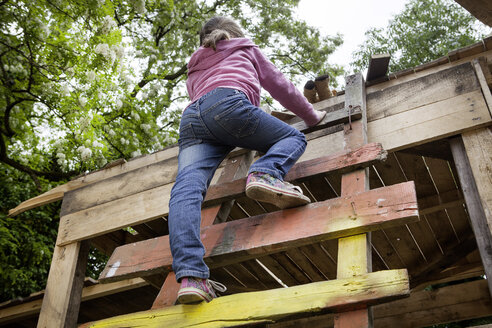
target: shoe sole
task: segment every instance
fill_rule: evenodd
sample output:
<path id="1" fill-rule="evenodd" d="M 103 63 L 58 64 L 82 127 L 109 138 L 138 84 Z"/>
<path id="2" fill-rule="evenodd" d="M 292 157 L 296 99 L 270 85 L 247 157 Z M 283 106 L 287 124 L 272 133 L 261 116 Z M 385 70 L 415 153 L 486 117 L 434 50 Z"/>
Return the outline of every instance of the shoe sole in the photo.
<path id="1" fill-rule="evenodd" d="M 178 293 L 178 300 L 180 304 L 189 304 L 198 303 L 204 301 L 209 302 L 213 299 L 208 297 L 202 292 L 196 288 L 182 288 Z"/>
<path id="2" fill-rule="evenodd" d="M 290 208 L 305 205 L 310 203 L 310 199 L 304 195 L 295 192 L 289 193 L 288 191 L 276 188 L 266 184 L 258 182 L 250 182 L 246 188 L 246 194 L 249 198 L 260 201 L 272 204 L 282 209 Z"/>

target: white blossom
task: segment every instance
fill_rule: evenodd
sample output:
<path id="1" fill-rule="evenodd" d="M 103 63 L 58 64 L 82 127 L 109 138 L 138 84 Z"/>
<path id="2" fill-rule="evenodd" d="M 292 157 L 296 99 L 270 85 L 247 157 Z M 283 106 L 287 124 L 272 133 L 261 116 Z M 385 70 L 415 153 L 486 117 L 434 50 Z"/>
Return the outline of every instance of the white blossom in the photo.
<path id="1" fill-rule="evenodd" d="M 121 99 L 117 99 L 115 103 L 116 108 L 119 109 L 123 106 L 123 103 Z"/>
<path id="2" fill-rule="evenodd" d="M 125 48 L 122 46 L 114 45 L 112 48 L 117 58 L 120 59 L 124 56 L 125 52 Z"/>
<path id="3" fill-rule="evenodd" d="M 140 120 L 140 117 L 138 113 L 134 112 L 132 112 L 131 115 L 133 119 L 137 121 Z"/>
<path id="4" fill-rule="evenodd" d="M 149 124 L 140 124 L 140 128 L 143 130 L 145 131 L 143 132 L 149 133 L 150 129 L 151 129 L 151 125 Z"/>
<path id="5" fill-rule="evenodd" d="M 88 148 L 85 148 L 85 146 L 81 152 L 81 157 L 82 161 L 85 161 L 89 160 L 92 155 L 92 151 Z"/>
<path id="6" fill-rule="evenodd" d="M 70 91 L 69 86 L 65 84 L 65 86 L 64 84 L 61 88 L 61 94 L 64 96 L 68 96 L 70 95 Z"/>
<path id="7" fill-rule="evenodd" d="M 103 148 L 104 146 L 103 144 L 96 140 L 94 140 L 92 146 L 95 148 Z"/>
<path id="8" fill-rule="evenodd" d="M 110 51 L 109 45 L 105 43 L 101 43 L 96 46 L 95 50 L 94 50 L 96 54 L 100 54 L 106 57 L 109 55 Z"/>
<path id="9" fill-rule="evenodd" d="M 140 14 L 140 15 L 144 15 L 146 12 L 145 4 L 145 0 L 136 0 L 135 2 L 134 0 L 133 6 L 136 12 Z"/>
<path id="10" fill-rule="evenodd" d="M 64 160 L 66 157 L 66 155 L 64 153 L 58 152 L 56 155 L 58 159 L 60 159 Z"/>
<path id="11" fill-rule="evenodd" d="M 81 107 L 84 107 L 87 102 L 87 98 L 86 98 L 83 96 L 79 96 L 78 100 Z"/>
<path id="12" fill-rule="evenodd" d="M 87 74 L 87 78 L 89 82 L 90 82 L 94 81 L 96 77 L 96 73 L 93 71 L 89 71 Z"/>
<path id="13" fill-rule="evenodd" d="M 73 67 L 68 67 L 70 68 L 67 68 L 65 72 L 68 77 L 72 77 L 73 76 L 75 72 Z"/>
<path id="14" fill-rule="evenodd" d="M 112 129 L 111 128 L 108 132 L 108 133 L 110 137 L 114 137 L 116 134 L 114 130 Z"/>
<path id="15" fill-rule="evenodd" d="M 103 18 L 103 24 L 101 30 L 102 33 L 105 34 L 109 33 L 113 27 L 116 27 L 116 23 L 111 16 L 108 15 Z"/>
<path id="16" fill-rule="evenodd" d="M 141 152 L 138 148 L 137 150 L 132 152 L 131 155 L 132 157 L 136 157 L 141 155 Z"/>
<path id="17" fill-rule="evenodd" d="M 98 167 L 103 167 L 107 162 L 106 158 L 102 156 L 101 156 L 97 158 L 97 164 L 100 166 Z"/>

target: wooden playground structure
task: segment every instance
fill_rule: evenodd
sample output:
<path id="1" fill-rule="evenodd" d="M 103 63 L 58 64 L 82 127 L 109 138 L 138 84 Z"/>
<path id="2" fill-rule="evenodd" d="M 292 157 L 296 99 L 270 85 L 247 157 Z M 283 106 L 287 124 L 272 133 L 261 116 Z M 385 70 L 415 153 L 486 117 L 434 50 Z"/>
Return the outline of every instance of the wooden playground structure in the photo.
<path id="1" fill-rule="evenodd" d="M 0 327 L 207 327 L 253 326 L 274 328 L 299 327 L 422 327 L 445 322 L 492 316 L 492 280 L 482 278 L 492 276 L 492 36 L 476 44 L 451 52 L 447 56 L 406 71 L 386 75 L 387 61 L 384 56 L 373 57 L 366 82 L 360 73 L 346 77 L 345 91 L 314 104 L 316 109 L 328 111 L 321 126 L 309 129 L 298 119 L 286 113 L 271 113 L 306 133 L 308 149 L 285 179 L 300 186 L 313 203 L 294 209 L 282 210 L 244 197 L 246 170 L 259 154 L 243 149 L 235 149 L 219 168 L 208 191 L 202 212 L 202 239 L 207 251 L 205 258 L 211 270 L 211 278 L 228 286 L 228 293 L 210 302 L 197 305 L 174 305 L 178 286 L 171 269 L 167 224 L 169 194 L 177 171 L 177 147 L 172 147 L 85 175 L 21 204 L 11 211 L 11 215 L 62 199 L 59 230 L 46 290 L 27 299 L 0 304 Z M 84 277 L 90 244 L 111 256 L 97 283 Z"/>

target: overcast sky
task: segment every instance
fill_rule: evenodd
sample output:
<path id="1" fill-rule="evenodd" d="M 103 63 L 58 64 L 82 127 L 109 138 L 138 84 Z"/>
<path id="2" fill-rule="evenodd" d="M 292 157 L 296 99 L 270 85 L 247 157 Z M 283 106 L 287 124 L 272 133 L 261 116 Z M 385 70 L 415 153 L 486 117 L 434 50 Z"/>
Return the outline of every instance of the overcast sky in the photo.
<path id="1" fill-rule="evenodd" d="M 343 65 L 347 69 L 352 57 L 352 53 L 356 50 L 357 46 L 364 41 L 364 34 L 370 27 L 386 27 L 392 16 L 402 11 L 408 0 L 351 0 L 337 1 L 315 0 L 301 0 L 298 9 L 299 18 L 303 19 L 313 26 L 319 28 L 324 35 L 334 35 L 338 32 L 342 33 L 344 42 L 330 58 L 329 63 Z"/>

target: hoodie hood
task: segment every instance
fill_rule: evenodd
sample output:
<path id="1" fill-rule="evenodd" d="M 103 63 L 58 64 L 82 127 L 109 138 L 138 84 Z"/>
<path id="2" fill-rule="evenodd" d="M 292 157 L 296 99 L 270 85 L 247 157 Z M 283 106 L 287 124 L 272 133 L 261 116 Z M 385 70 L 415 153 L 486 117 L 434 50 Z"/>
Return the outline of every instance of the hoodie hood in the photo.
<path id="1" fill-rule="evenodd" d="M 188 64 L 188 75 L 194 72 L 207 69 L 217 64 L 227 57 L 233 52 L 239 49 L 244 48 L 257 47 L 252 41 L 246 38 L 234 38 L 229 40 L 222 40 L 217 43 L 216 47 L 216 51 L 211 48 L 207 48 L 200 46 L 193 54 Z"/>

